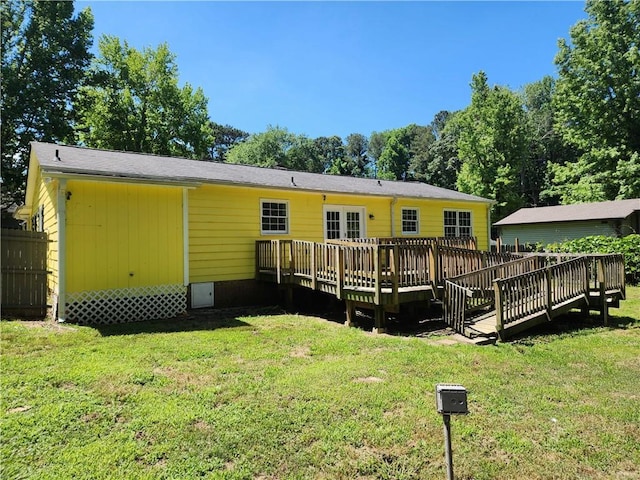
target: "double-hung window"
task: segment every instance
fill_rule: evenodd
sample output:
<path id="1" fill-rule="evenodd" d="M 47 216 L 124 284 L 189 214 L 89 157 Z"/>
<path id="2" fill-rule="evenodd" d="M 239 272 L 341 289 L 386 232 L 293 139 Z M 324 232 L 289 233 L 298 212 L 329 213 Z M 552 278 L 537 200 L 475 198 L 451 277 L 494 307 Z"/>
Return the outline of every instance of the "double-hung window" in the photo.
<path id="1" fill-rule="evenodd" d="M 416 208 L 402 208 L 402 234 L 415 235 L 419 234 L 419 210 Z"/>
<path id="2" fill-rule="evenodd" d="M 285 201 L 263 200 L 261 202 L 261 234 L 288 234 L 288 203 Z"/>
<path id="3" fill-rule="evenodd" d="M 472 237 L 471 211 L 449 210 L 444 210 L 444 237 Z"/>

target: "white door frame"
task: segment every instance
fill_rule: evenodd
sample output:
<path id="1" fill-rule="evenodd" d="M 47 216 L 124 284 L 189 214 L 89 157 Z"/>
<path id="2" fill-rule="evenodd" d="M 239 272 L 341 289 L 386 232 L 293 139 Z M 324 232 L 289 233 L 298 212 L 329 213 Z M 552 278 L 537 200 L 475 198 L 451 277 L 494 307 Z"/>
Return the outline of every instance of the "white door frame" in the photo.
<path id="1" fill-rule="evenodd" d="M 343 205 L 332 205 L 328 204 L 323 206 L 323 213 L 322 217 L 324 238 L 328 240 L 327 231 L 327 212 L 339 212 L 340 230 L 340 239 L 347 239 L 347 213 L 359 213 L 359 220 L 360 238 L 366 237 L 366 207 L 361 206 Z"/>

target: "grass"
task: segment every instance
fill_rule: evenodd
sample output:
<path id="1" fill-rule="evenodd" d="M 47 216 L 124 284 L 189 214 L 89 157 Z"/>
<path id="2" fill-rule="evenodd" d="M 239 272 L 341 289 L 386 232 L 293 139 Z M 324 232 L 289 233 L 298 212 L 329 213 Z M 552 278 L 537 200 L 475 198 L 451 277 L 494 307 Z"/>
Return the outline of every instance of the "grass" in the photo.
<path id="1" fill-rule="evenodd" d="M 216 316 L 93 328 L 42 322 L 2 321 L 1 478 L 151 479 L 167 478 L 256 479 L 425 479 L 445 477 L 442 420 L 435 410 L 435 383 L 459 382 L 469 390 L 470 415 L 453 418 L 452 430 L 456 479 L 640 478 L 640 288 L 634 287 L 619 310 L 612 310 L 611 326 L 607 328 L 592 320 L 575 329 L 567 323 L 496 346 L 438 345 L 437 339 L 375 335 L 315 317 L 277 314 Z"/>

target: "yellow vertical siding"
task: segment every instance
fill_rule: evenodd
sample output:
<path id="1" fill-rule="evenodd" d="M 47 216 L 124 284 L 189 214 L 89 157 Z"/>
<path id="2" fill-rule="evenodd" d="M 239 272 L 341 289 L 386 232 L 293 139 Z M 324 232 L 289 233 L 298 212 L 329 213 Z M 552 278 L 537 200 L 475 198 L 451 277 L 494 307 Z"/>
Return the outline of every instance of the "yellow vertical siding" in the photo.
<path id="1" fill-rule="evenodd" d="M 249 279 L 254 277 L 255 241 L 259 239 L 295 239 L 313 241 L 324 241 L 323 205 L 335 205 L 361 207 L 365 209 L 365 234 L 369 237 L 388 237 L 392 235 L 391 223 L 392 209 L 396 236 L 401 236 L 401 207 L 420 208 L 420 236 L 440 236 L 444 235 L 443 214 L 446 208 L 472 211 L 473 233 L 479 240 L 479 247 L 486 249 L 488 244 L 487 233 L 486 204 L 422 199 L 398 199 L 395 203 L 391 197 L 328 194 L 235 186 L 206 185 L 189 191 L 189 264 L 190 282 L 221 281 Z M 288 214 L 289 228 L 287 235 L 262 235 L 260 227 L 260 200 L 271 200 L 287 202 L 289 206 Z"/>
<path id="2" fill-rule="evenodd" d="M 95 182 L 74 180 L 68 182 L 67 187 L 70 197 L 67 203 L 67 291 L 72 292 L 129 288 L 183 283 L 182 188 L 159 186 Z"/>

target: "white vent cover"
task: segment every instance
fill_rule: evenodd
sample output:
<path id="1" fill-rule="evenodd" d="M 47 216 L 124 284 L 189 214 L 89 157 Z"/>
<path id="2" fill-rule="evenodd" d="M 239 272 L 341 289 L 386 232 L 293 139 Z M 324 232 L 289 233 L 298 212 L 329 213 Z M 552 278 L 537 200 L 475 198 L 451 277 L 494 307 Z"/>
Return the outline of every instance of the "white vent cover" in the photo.
<path id="1" fill-rule="evenodd" d="M 191 308 L 197 308 L 214 307 L 214 282 L 206 282 L 204 283 L 191 283 Z"/>

